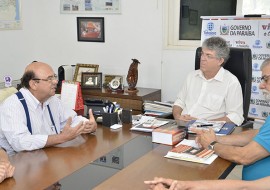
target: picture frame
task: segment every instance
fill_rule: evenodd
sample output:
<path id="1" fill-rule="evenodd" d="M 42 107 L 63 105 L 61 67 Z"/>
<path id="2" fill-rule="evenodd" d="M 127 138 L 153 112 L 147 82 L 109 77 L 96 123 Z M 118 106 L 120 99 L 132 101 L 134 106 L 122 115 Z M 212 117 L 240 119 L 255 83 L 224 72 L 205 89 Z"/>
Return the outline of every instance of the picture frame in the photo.
<path id="1" fill-rule="evenodd" d="M 98 72 L 99 65 L 93 64 L 76 64 L 74 75 L 73 81 L 77 82 L 81 82 L 82 74 L 82 72 Z"/>
<path id="2" fill-rule="evenodd" d="M 77 39 L 78 41 L 91 42 L 105 42 L 104 23 L 104 17 L 77 17 Z"/>
<path id="3" fill-rule="evenodd" d="M 105 74 L 103 80 L 103 87 L 108 89 L 115 90 L 122 90 L 124 83 L 124 75 L 119 75 Z"/>
<path id="4" fill-rule="evenodd" d="M 121 12 L 121 0 L 78 0 L 74 1 L 68 0 L 60 0 L 60 9 L 61 14 L 79 14 L 77 13 L 86 14 L 120 14 Z"/>
<path id="5" fill-rule="evenodd" d="M 82 72 L 81 87 L 82 88 L 88 88 L 101 89 L 102 87 L 102 73 L 88 72 Z"/>
<path id="6" fill-rule="evenodd" d="M 197 25 L 198 19 L 198 10 L 189 9 L 189 24 L 192 25 Z"/>

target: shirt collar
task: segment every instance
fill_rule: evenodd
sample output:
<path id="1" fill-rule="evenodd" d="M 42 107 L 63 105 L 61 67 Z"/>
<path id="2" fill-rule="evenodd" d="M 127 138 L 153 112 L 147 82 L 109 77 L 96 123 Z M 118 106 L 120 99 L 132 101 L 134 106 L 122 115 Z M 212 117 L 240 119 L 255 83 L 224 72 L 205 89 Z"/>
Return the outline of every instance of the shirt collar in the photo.
<path id="1" fill-rule="evenodd" d="M 30 101 L 30 105 L 31 103 L 33 107 L 34 106 L 35 110 L 36 109 L 40 106 L 42 105 L 40 101 L 26 88 L 21 88 L 20 90 L 23 94 L 23 95 L 28 97 L 24 97 L 25 99 L 28 98 Z M 50 102 L 51 98 L 48 99 L 48 100 L 43 103 L 43 105 L 44 107 L 48 105 Z"/>
<path id="2" fill-rule="evenodd" d="M 221 67 L 218 72 L 213 79 L 208 79 L 211 80 L 223 81 L 225 70 L 223 67 Z M 207 80 L 204 76 L 201 70 L 199 69 L 197 73 L 195 75 L 200 77 L 204 79 L 205 80 Z"/>

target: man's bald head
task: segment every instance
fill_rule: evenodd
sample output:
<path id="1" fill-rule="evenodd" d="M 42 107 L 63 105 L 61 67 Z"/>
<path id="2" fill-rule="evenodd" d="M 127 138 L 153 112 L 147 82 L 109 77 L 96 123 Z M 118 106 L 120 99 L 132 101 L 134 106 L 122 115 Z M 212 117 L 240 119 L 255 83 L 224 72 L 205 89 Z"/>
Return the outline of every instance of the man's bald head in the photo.
<path id="1" fill-rule="evenodd" d="M 29 89 L 29 81 L 35 78 L 40 78 L 39 74 L 40 75 L 42 75 L 47 69 L 51 69 L 52 70 L 51 66 L 45 63 L 41 62 L 38 62 L 37 61 L 30 63 L 25 69 L 25 71 L 22 78 L 21 79 L 21 86 L 26 88 Z"/>

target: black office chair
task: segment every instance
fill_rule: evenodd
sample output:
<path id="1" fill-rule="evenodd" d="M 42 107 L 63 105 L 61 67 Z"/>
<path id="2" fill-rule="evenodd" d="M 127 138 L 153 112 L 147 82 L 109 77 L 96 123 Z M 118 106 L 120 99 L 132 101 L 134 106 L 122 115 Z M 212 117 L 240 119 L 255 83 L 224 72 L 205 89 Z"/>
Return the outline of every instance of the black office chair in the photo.
<path id="1" fill-rule="evenodd" d="M 241 48 L 232 48 L 231 46 L 230 51 L 230 57 L 223 67 L 227 70 L 229 71 L 237 77 L 240 83 L 242 88 L 243 100 L 243 113 L 244 121 L 242 125 L 244 127 L 253 127 L 253 123 L 247 120 L 248 118 L 248 114 L 250 102 L 251 94 L 252 71 L 252 62 L 251 49 Z M 200 47 L 196 49 L 195 62 L 195 68 L 196 70 L 200 68 L 200 59 L 199 52 L 201 51 L 201 47 Z"/>

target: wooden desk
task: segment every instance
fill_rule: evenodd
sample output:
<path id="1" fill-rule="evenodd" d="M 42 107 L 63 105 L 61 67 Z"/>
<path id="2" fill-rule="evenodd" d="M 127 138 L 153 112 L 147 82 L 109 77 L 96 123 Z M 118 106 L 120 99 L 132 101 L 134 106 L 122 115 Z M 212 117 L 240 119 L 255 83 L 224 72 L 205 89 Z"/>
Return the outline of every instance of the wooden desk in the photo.
<path id="1" fill-rule="evenodd" d="M 15 190 L 44 189 L 56 182 L 82 169 L 90 163 L 120 146 L 138 137 L 141 133 L 134 133 L 129 130 L 132 125 L 126 125 L 118 131 L 112 131 L 108 128 L 99 126 L 95 135 L 85 135 L 65 145 L 69 147 L 52 147 L 30 152 L 21 152 L 16 154 L 10 158 L 12 164 L 16 167 L 14 177 L 7 179 L 0 184 L 0 189 L 10 190 L 11 189 Z M 228 161 L 218 158 L 210 165 L 206 165 L 183 161 L 168 159 L 163 157 L 172 147 L 170 146 L 154 144 L 153 149 L 125 168 L 107 180 L 96 187 L 96 189 L 130 189 L 130 187 L 136 187 L 136 189 L 145 189 L 146 187 L 142 181 L 151 179 L 155 176 L 159 176 L 177 179 L 188 180 L 196 180 L 224 178 L 233 168 L 234 164 Z M 83 176 L 88 180 L 87 176 Z"/>
<path id="2" fill-rule="evenodd" d="M 143 183 L 146 180 L 151 180 L 155 177 L 162 177 L 175 179 L 180 180 L 206 180 L 221 179 L 225 179 L 235 166 L 236 164 L 218 157 L 212 164 L 208 165 L 190 162 L 177 160 L 166 158 L 163 156 L 172 148 L 169 146 L 160 145 L 142 157 L 114 175 L 110 178 L 93 189 L 96 190 L 101 190 L 108 189 L 112 190 L 127 189 L 132 189 L 132 187 L 136 187 L 136 189 L 147 189 L 148 186 Z M 238 129 L 237 131 L 242 131 Z"/>
<path id="3" fill-rule="evenodd" d="M 161 91 L 160 89 L 142 88 L 138 87 L 138 92 L 134 93 L 127 93 L 125 90 L 123 93 L 119 93 L 105 90 L 104 88 L 101 90 L 88 89 L 88 90 L 83 89 L 82 92 L 84 100 L 85 99 L 96 99 L 109 100 L 113 102 L 116 102 L 120 104 L 122 108 L 126 108 L 134 110 L 132 111 L 133 115 L 140 114 L 143 112 L 143 104 L 144 100 L 161 101 Z"/>
<path id="4" fill-rule="evenodd" d="M 210 165 L 199 164 L 190 162 L 176 160 L 164 158 L 164 155 L 170 150 L 169 146 L 159 146 L 138 160 L 116 174 L 107 180 L 96 187 L 95 190 L 101 190 L 108 189 L 112 190 L 127 189 L 132 189 L 132 187 L 136 187 L 136 189 L 147 189 L 148 186 L 143 183 L 146 180 L 151 180 L 155 177 L 163 177 L 182 180 L 196 180 L 215 179 L 219 179 L 225 173 L 230 172 L 234 168 L 234 164 L 230 162 L 220 158 L 218 158 Z"/>
<path id="5" fill-rule="evenodd" d="M 111 132 L 110 128 L 99 126 L 98 127 L 95 135 L 84 135 L 66 146 L 70 147 L 52 147 L 30 152 L 21 152 L 16 154 L 10 158 L 11 163 L 15 166 L 15 173 L 13 178 L 7 179 L 0 184 L 0 189 L 7 190 L 11 189 L 14 190 L 37 190 L 44 189 L 63 178 L 69 175 L 100 157 L 115 149 L 116 148 L 139 135 L 130 132 L 130 126 L 125 127 L 119 132 Z"/>

